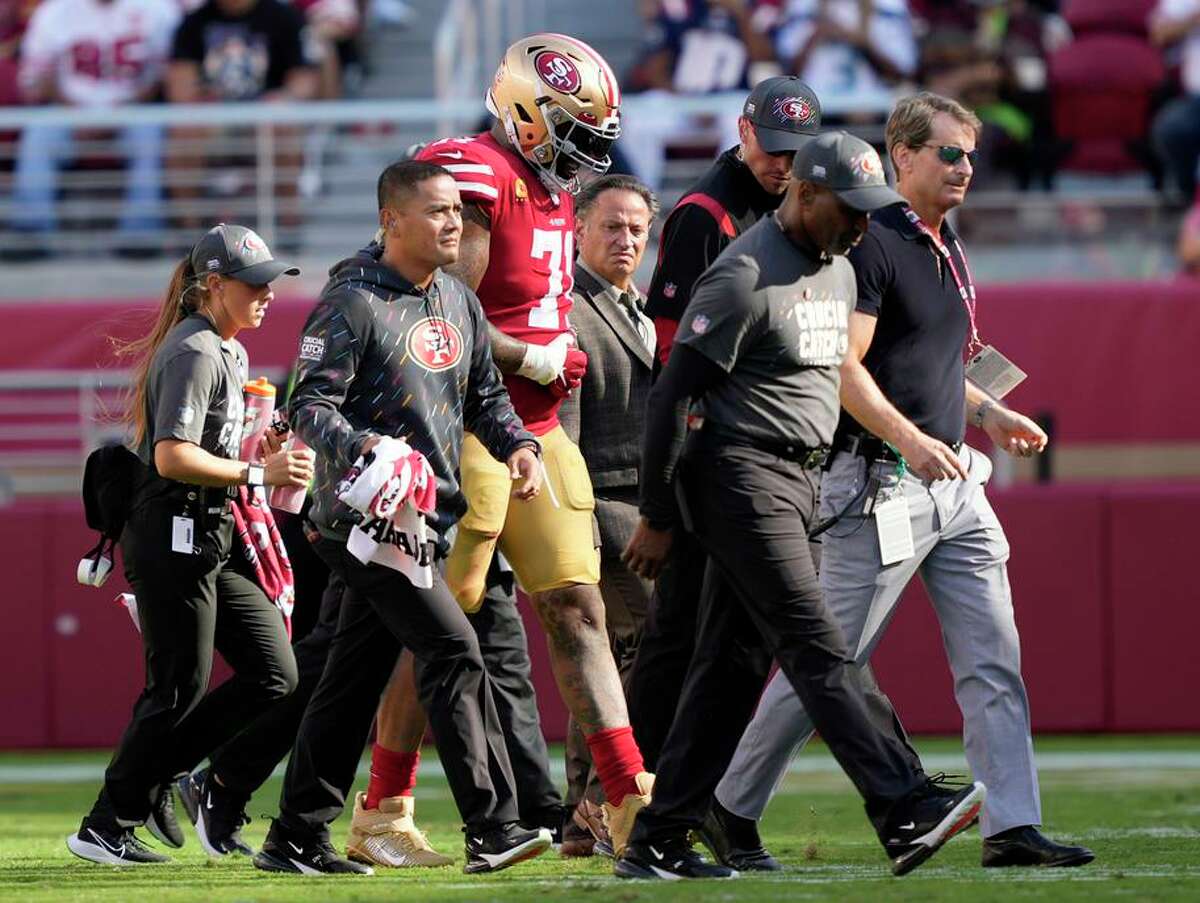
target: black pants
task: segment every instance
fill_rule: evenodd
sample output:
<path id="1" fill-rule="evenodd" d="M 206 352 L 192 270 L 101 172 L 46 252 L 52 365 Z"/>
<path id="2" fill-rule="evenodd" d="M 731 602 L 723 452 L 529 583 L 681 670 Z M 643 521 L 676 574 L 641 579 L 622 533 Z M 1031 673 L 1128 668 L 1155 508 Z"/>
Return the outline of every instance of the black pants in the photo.
<path id="1" fill-rule="evenodd" d="M 657 773 L 660 754 L 673 721 L 690 661 L 695 649 L 698 612 L 707 554 L 694 536 L 678 528 L 666 565 L 656 583 L 650 608 L 629 677 L 626 692 L 630 722 L 647 770 Z"/>
<path id="2" fill-rule="evenodd" d="M 806 533 L 816 510 L 819 473 L 751 449 L 732 447 L 693 454 L 686 459 L 681 476 L 696 535 L 709 555 L 694 653 L 675 716 L 660 757 L 653 803 L 639 817 L 633 838 L 639 840 L 678 834 L 700 825 L 712 795 L 758 702 L 773 656 L 791 682 L 834 755 L 875 815 L 919 785 L 923 779 L 913 768 L 903 744 L 872 722 L 859 670 L 855 668 L 839 628 L 822 601 Z"/>
<path id="3" fill-rule="evenodd" d="M 477 833 L 518 818 L 511 764 L 502 738 L 497 711 L 475 633 L 438 572 L 430 589 L 418 589 L 396 571 L 376 565 L 364 566 L 346 551 L 345 544 L 323 539 L 317 543 L 318 554 L 345 580 L 348 589 L 323 673 L 303 717 L 286 774 L 282 795 L 280 821 L 286 830 L 327 839 L 329 824 L 343 811 L 378 702 L 403 646 L 415 655 L 417 684 L 458 809 L 468 830 Z"/>
<path id="4" fill-rule="evenodd" d="M 342 578 L 335 573 L 330 573 L 326 588 L 321 598 L 318 616 L 310 631 L 293 645 L 298 674 L 298 684 L 294 693 L 261 715 L 240 733 L 210 755 L 212 769 L 224 785 L 249 797 L 265 782 L 294 745 L 301 721 L 324 670 L 330 646 L 337 627 L 346 586 Z"/>
<path id="5" fill-rule="evenodd" d="M 515 783 L 519 816 L 525 823 L 541 825 L 547 815 L 557 817 L 564 802 L 550 774 L 547 746 L 541 726 L 523 622 L 517 606 L 515 594 L 496 587 L 490 587 L 482 607 L 467 618 L 476 633 L 491 687 Z"/>
<path id="6" fill-rule="evenodd" d="M 146 669 L 146 687 L 134 705 L 133 714 L 105 773 L 105 789 L 96 808 L 125 822 L 141 823 L 147 817 L 155 787 L 190 769 L 264 710 L 288 696 L 297 686 L 296 666 L 282 617 L 253 579 L 252 571 L 239 552 L 230 553 L 233 540 L 232 517 L 227 513 L 198 523 L 196 537 L 198 554 L 186 555 L 171 551 L 172 519 L 182 511 L 162 497 L 137 507 L 121 537 L 126 576 L 138 600 Z M 215 647 L 234 670 L 234 676 L 206 695 Z"/>
<path id="7" fill-rule="evenodd" d="M 542 813 L 561 807 L 562 799 L 549 773 L 548 753 L 540 722 L 523 624 L 513 594 L 491 587 L 481 611 L 467 617 L 479 639 L 480 648 L 489 677 L 517 788 L 520 818 L 534 823 Z M 337 626 L 346 586 L 341 577 L 333 571 L 321 601 L 319 616 L 310 633 L 293 646 L 300 678 L 296 692 L 271 709 L 210 756 L 213 769 L 225 785 L 249 796 L 262 785 L 293 747 L 305 711 L 323 671 Z"/>

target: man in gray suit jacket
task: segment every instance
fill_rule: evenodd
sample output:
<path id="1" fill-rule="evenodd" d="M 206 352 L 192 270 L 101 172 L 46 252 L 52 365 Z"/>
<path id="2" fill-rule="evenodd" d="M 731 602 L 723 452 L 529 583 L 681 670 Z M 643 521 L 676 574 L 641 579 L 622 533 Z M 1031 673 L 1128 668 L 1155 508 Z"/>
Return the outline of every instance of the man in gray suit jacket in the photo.
<path id="1" fill-rule="evenodd" d="M 633 280 L 645 250 L 650 224 L 659 209 L 656 197 L 642 184 L 630 176 L 614 175 L 594 180 L 576 198 L 578 260 L 575 267 L 574 305 L 569 316 L 580 348 L 588 355 L 588 369 L 582 383 L 560 409 L 559 418 L 567 434 L 578 445 L 587 464 L 596 498 L 595 515 L 601 543 L 601 590 L 614 657 L 623 682 L 627 681 L 650 601 L 652 584 L 633 574 L 620 558 L 638 522 L 638 481 L 645 408 L 652 382 L 655 342 L 655 324 L 642 312 L 643 300 Z M 567 745 L 568 807 L 575 806 L 574 825 L 563 834 L 564 855 L 592 855 L 593 841 L 608 842 L 600 817 L 602 793 L 593 773 L 589 781 L 590 758 L 581 734 L 572 723 Z"/>

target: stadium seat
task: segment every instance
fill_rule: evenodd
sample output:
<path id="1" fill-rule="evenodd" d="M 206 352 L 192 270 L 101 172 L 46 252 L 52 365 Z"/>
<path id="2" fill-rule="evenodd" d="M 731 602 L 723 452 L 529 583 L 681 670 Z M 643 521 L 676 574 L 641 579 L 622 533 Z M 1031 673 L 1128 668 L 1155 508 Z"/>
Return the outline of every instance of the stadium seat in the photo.
<path id="1" fill-rule="evenodd" d="M 14 60 L 0 59 L 0 106 L 18 106 L 21 102 L 18 84 L 18 67 Z M 19 136 L 19 130 L 0 130 L 0 172 L 9 172 L 13 167 L 12 159 L 15 154 L 15 146 Z"/>
<path id="2" fill-rule="evenodd" d="M 1076 172 L 1109 173 L 1133 172 L 1145 168 L 1145 141 L 1148 133 L 1152 95 L 1165 78 L 1165 69 L 1158 52 L 1143 39 L 1124 34 L 1091 34 L 1075 40 L 1056 51 L 1049 59 L 1049 75 L 1055 133 L 1068 147 L 1059 168 Z"/>
<path id="3" fill-rule="evenodd" d="M 1062 14 L 1077 38 L 1086 34 L 1107 33 L 1118 33 L 1145 35 L 1148 30 L 1148 18 L 1156 4 L 1156 0 L 1065 0 L 1062 6 Z"/>

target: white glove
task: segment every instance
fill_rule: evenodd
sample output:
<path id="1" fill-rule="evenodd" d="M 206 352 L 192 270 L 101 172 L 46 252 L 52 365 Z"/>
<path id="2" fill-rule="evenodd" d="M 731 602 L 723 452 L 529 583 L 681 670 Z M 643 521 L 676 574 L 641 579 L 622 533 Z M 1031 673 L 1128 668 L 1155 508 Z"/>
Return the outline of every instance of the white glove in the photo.
<path id="1" fill-rule="evenodd" d="M 523 360 L 516 373 L 542 385 L 546 385 L 558 379 L 562 376 L 568 349 L 574 344 L 574 337 L 569 332 L 560 334 L 547 345 L 527 344 Z"/>

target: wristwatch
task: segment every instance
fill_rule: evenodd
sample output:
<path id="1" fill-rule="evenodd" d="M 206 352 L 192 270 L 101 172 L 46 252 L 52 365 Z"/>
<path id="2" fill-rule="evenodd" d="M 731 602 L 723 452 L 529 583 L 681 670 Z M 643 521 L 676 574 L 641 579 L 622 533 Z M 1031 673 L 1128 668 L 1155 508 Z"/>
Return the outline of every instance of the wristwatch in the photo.
<path id="1" fill-rule="evenodd" d="M 978 405 L 971 419 L 972 425 L 979 428 L 983 428 L 983 422 L 987 411 L 991 408 L 995 406 L 995 402 L 990 399 L 986 399 Z"/>
<path id="2" fill-rule="evenodd" d="M 260 487 L 264 485 L 265 469 L 262 464 L 248 463 L 245 482 L 249 487 Z"/>

